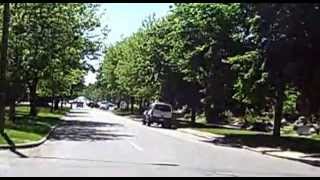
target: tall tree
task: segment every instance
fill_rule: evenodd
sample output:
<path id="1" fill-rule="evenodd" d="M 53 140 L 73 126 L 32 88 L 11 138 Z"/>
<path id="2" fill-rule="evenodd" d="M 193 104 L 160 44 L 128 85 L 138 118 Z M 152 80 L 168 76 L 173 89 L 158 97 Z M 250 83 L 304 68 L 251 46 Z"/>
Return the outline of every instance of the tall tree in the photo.
<path id="1" fill-rule="evenodd" d="M 5 109 L 6 93 L 7 83 L 6 79 L 7 63 L 8 40 L 9 36 L 10 16 L 10 4 L 8 3 L 4 3 L 3 6 L 4 6 L 3 11 L 3 24 L 2 29 L 3 27 L 2 34 L 1 50 L 0 75 L 0 86 L 1 84 L 0 91 L 0 133 L 2 134 L 4 133 L 5 119 Z"/>

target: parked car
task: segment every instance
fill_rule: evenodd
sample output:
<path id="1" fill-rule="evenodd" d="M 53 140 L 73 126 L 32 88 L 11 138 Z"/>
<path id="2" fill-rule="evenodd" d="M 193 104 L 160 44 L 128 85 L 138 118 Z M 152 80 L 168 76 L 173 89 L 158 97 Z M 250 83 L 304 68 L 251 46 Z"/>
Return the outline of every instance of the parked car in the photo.
<path id="1" fill-rule="evenodd" d="M 92 108 L 99 108 L 99 104 L 94 102 L 90 102 L 89 104 L 88 102 L 88 106 Z"/>
<path id="2" fill-rule="evenodd" d="M 150 126 L 154 123 L 160 124 L 162 127 L 166 128 L 170 128 L 172 124 L 173 119 L 172 116 L 173 115 L 172 106 L 169 104 L 161 102 L 154 102 L 156 103 L 152 103 L 149 107 L 144 113 L 144 118 L 142 122 L 144 126 L 145 125 L 148 124 L 146 125 Z"/>
<path id="3" fill-rule="evenodd" d="M 77 102 L 76 105 L 77 108 L 83 108 L 84 107 L 84 103 L 82 102 Z"/>
<path id="4" fill-rule="evenodd" d="M 108 110 L 108 103 L 103 103 L 100 105 L 100 109 L 104 110 Z"/>
<path id="5" fill-rule="evenodd" d="M 108 103 L 108 110 L 114 110 L 114 109 L 116 106 L 114 104 L 110 103 Z"/>
<path id="6" fill-rule="evenodd" d="M 102 102 L 100 106 L 100 109 L 105 110 L 112 110 L 112 109 L 114 106 L 112 103 L 108 102 Z"/>

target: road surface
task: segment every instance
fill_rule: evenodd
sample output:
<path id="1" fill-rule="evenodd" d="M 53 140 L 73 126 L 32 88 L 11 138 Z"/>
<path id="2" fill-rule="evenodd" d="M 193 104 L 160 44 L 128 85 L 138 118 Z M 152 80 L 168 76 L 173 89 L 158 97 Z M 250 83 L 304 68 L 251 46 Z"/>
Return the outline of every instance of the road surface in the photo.
<path id="1" fill-rule="evenodd" d="M 0 150 L 0 176 L 320 176 L 320 168 L 297 162 L 272 157 L 241 149 L 217 146 L 204 142 L 201 138 L 186 134 L 177 131 L 152 127 L 143 126 L 139 123 L 104 111 L 92 109 L 84 109 L 80 110 L 74 110 L 65 117 L 66 121 L 57 129 L 46 143 L 36 148 L 19 150 L 17 154 L 6 150 Z M 23 159 L 21 156 L 27 156 Z"/>

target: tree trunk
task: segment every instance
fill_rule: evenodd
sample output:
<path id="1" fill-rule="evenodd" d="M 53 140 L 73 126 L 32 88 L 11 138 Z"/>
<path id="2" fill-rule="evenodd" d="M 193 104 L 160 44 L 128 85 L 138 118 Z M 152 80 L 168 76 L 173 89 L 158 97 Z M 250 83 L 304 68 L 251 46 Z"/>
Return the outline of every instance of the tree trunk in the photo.
<path id="1" fill-rule="evenodd" d="M 0 133 L 3 134 L 4 132 L 5 116 L 5 106 L 6 96 L 3 85 L 1 88 L 0 97 Z M 3 82 L 5 81 L 0 81 L 1 84 L 5 83 Z"/>
<path id="2" fill-rule="evenodd" d="M 209 106 L 211 105 L 206 105 L 205 108 L 205 115 L 207 123 L 219 123 L 219 114 L 217 110 L 215 109 L 213 109 Z"/>
<path id="3" fill-rule="evenodd" d="M 143 100 L 141 98 L 139 101 L 139 113 L 142 114 L 143 112 Z"/>
<path id="4" fill-rule="evenodd" d="M 2 135 L 4 134 L 5 118 L 5 109 L 6 93 L 7 83 L 6 78 L 7 64 L 7 60 L 8 40 L 9 35 L 10 15 L 10 4 L 8 3 L 4 3 L 3 16 L 3 21 L 2 29 L 3 27 L 2 38 L 1 46 L 0 73 L 0 86 L 1 84 L 0 91 L 0 134 Z"/>
<path id="5" fill-rule="evenodd" d="M 128 98 L 127 96 L 125 100 L 126 104 L 126 111 L 129 111 L 130 105 L 130 103 Z"/>
<path id="6" fill-rule="evenodd" d="M 208 108 L 207 104 L 204 108 L 205 117 L 207 122 L 210 122 L 211 117 L 212 119 L 211 110 L 209 106 Z"/>
<path id="7" fill-rule="evenodd" d="M 277 89 L 277 99 L 275 107 L 274 121 L 274 125 L 273 136 L 278 137 L 280 137 L 281 133 L 280 135 L 281 126 L 281 122 L 283 115 L 283 103 L 285 95 L 284 93 L 285 89 L 285 84 L 283 83 L 279 83 Z"/>
<path id="8" fill-rule="evenodd" d="M 51 101 L 51 105 L 50 110 L 51 114 L 54 110 L 54 95 L 52 93 Z"/>
<path id="9" fill-rule="evenodd" d="M 61 103 L 60 108 L 62 111 L 63 107 L 63 101 L 64 103 L 63 99 L 61 99 Z"/>
<path id="10" fill-rule="evenodd" d="M 117 105 L 117 109 L 120 109 L 120 106 L 121 100 L 118 100 Z"/>
<path id="11" fill-rule="evenodd" d="M 131 113 L 134 113 L 134 109 L 135 99 L 134 97 L 131 97 Z"/>
<path id="12" fill-rule="evenodd" d="M 196 109 L 193 105 L 191 108 L 191 123 L 193 126 L 196 122 Z"/>
<path id="13" fill-rule="evenodd" d="M 34 79 L 29 87 L 30 89 L 30 114 L 33 118 L 34 117 L 37 115 L 37 107 L 36 109 L 37 103 L 37 96 L 36 91 L 38 80 L 36 79 L 35 81 Z"/>
<path id="14" fill-rule="evenodd" d="M 9 111 L 9 119 L 13 122 L 15 122 L 16 118 L 15 119 L 16 115 L 16 112 L 15 107 L 16 109 L 15 99 L 16 101 L 15 97 L 11 97 L 9 102 L 9 106 L 10 110 Z"/>
<path id="15" fill-rule="evenodd" d="M 58 110 L 59 108 L 59 103 L 60 101 L 57 97 L 55 100 L 54 106 L 54 110 Z"/>
<path id="16" fill-rule="evenodd" d="M 51 94 L 52 92 L 51 99 L 51 106 L 50 111 L 53 112 L 54 110 L 54 106 L 55 94 L 55 90 L 53 85 L 51 88 Z"/>

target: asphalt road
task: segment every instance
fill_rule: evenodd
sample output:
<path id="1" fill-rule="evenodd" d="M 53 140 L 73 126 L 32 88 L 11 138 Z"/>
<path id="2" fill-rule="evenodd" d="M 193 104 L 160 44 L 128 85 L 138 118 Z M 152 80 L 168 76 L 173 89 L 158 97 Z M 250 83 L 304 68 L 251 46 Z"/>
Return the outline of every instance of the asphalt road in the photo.
<path id="1" fill-rule="evenodd" d="M 204 139 L 172 130 L 143 126 L 139 123 L 104 111 L 91 109 L 74 110 L 66 117 L 66 121 L 57 129 L 46 143 L 36 148 L 19 150 L 16 154 L 6 150 L 0 150 L 0 176 L 320 176 L 320 168 L 297 162 L 272 157 L 241 149 L 217 146 L 204 142 Z M 21 156 L 27 156 L 23 159 Z"/>

